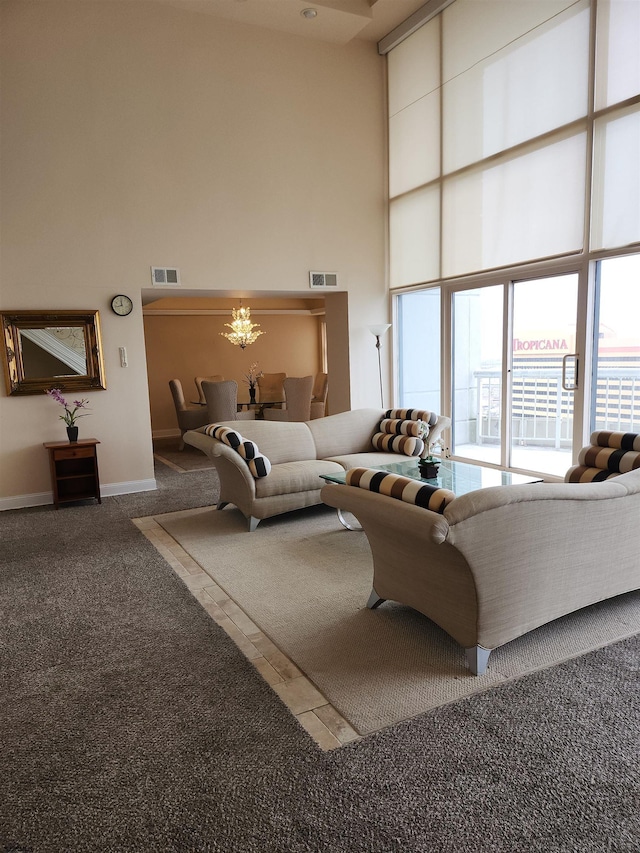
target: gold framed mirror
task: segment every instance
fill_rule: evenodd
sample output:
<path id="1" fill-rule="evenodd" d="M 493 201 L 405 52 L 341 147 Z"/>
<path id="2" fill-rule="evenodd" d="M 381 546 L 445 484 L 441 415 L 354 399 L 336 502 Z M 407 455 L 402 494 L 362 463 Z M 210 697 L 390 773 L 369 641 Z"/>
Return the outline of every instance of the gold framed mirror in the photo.
<path id="1" fill-rule="evenodd" d="M 8 395 L 39 394 L 52 387 L 68 392 L 92 390 L 104 390 L 106 386 L 103 367 L 99 311 L 32 311 L 0 311 L 3 333 L 3 361 L 6 385 Z"/>

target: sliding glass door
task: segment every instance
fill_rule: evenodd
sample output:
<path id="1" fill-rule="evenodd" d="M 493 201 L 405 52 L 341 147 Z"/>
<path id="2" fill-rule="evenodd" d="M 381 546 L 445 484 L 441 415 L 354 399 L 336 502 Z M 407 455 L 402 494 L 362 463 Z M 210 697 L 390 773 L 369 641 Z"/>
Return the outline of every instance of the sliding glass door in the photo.
<path id="1" fill-rule="evenodd" d="M 452 298 L 452 426 L 451 449 L 454 455 L 501 465 L 503 374 L 503 315 L 504 289 L 502 285 L 456 291 Z"/>
<path id="2" fill-rule="evenodd" d="M 565 275 L 459 290 L 452 293 L 452 452 L 455 456 L 554 475 L 563 475 L 571 464 L 573 427 L 573 393 L 576 383 L 575 339 L 578 291 L 578 274 Z"/>
<path id="3" fill-rule="evenodd" d="M 510 466 L 560 476 L 571 466 L 574 407 L 574 391 L 577 385 L 576 366 L 576 325 L 578 290 L 578 274 L 574 273 L 550 278 L 514 282 L 513 287 L 513 319 L 510 405 L 511 443 Z"/>

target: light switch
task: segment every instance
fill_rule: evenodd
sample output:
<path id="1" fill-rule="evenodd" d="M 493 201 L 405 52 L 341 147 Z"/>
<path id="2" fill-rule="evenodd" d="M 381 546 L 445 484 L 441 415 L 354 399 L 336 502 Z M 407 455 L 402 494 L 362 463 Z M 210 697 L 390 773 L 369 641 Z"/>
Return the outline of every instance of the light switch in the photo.
<path id="1" fill-rule="evenodd" d="M 126 347 L 120 347 L 119 350 L 121 367 L 126 368 L 128 364 Z"/>

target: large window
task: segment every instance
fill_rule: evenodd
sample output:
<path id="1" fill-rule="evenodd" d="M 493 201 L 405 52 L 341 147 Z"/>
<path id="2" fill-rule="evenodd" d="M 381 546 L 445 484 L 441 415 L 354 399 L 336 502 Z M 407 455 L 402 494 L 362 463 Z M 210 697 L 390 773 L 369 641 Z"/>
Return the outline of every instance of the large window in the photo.
<path id="1" fill-rule="evenodd" d="M 411 294 L 407 294 L 401 301 L 397 315 L 399 350 L 399 381 L 402 406 L 408 408 L 419 408 L 440 413 L 441 405 L 440 366 L 441 338 L 440 333 L 440 291 L 437 287 Z"/>
<path id="2" fill-rule="evenodd" d="M 591 412 L 591 429 L 631 432 L 640 432 L 640 320 L 640 255 L 603 260 L 598 267 L 598 290 L 593 393 Z"/>
<path id="3" fill-rule="evenodd" d="M 461 456 L 559 475 L 576 445 L 596 426 L 639 430 L 637 377 L 640 340 L 622 329 L 625 317 L 637 316 L 640 281 L 640 0 L 510 0 L 498 3 L 457 0 L 389 52 L 389 188 L 390 286 L 398 295 L 398 317 L 409 312 L 407 301 L 436 288 L 441 304 L 443 328 L 450 327 L 441 350 L 441 411 L 453 416 L 451 451 Z M 405 336 L 419 334 L 410 324 L 397 323 L 399 361 L 398 403 L 409 406 L 406 354 L 417 345 Z M 514 351 L 515 340 L 564 340 L 567 346 L 549 350 L 537 363 Z M 625 357 L 606 348 L 612 331 L 631 348 Z M 487 314 L 487 306 L 498 294 L 500 305 Z M 570 334 L 555 335 L 561 324 L 571 328 Z M 410 402 L 420 404 L 414 389 Z"/>

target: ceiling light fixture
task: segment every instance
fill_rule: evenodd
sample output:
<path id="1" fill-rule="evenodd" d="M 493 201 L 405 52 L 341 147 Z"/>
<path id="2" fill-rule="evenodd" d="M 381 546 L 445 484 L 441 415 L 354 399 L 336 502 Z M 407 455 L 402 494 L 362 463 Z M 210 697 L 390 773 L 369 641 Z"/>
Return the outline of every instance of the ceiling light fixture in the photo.
<path id="1" fill-rule="evenodd" d="M 226 333 L 219 333 L 228 339 L 232 344 L 240 346 L 243 351 L 247 345 L 254 342 L 261 335 L 265 333 L 262 330 L 254 331 L 254 329 L 259 329 L 259 324 L 254 324 L 250 319 L 250 307 L 244 308 L 240 305 L 239 309 L 232 309 L 232 323 L 225 323 L 224 325 L 230 328 L 232 332 Z"/>
<path id="2" fill-rule="evenodd" d="M 306 8 L 300 12 L 301 16 L 307 19 L 312 19 L 317 17 L 318 13 L 316 9 L 310 8 Z"/>

